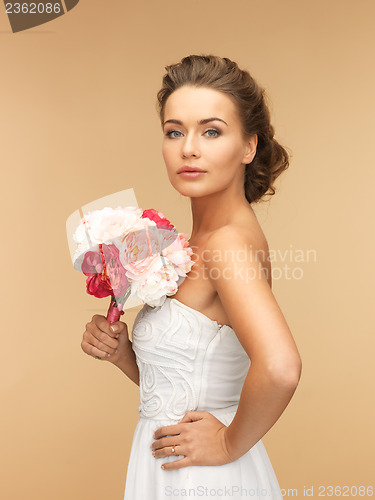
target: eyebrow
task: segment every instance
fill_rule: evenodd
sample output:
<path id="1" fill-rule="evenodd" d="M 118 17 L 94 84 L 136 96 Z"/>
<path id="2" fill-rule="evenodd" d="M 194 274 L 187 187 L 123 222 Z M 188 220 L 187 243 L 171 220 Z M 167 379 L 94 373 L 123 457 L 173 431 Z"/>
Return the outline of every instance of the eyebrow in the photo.
<path id="1" fill-rule="evenodd" d="M 225 121 L 221 119 L 216 117 L 212 117 L 212 118 L 203 119 L 198 122 L 199 125 L 202 125 L 208 123 L 212 121 L 218 121 L 222 122 L 228 126 L 228 125 Z M 172 120 L 168 120 L 163 123 L 163 126 L 168 123 L 172 123 L 180 125 L 184 125 L 183 124 L 180 120 L 170 119 Z"/>

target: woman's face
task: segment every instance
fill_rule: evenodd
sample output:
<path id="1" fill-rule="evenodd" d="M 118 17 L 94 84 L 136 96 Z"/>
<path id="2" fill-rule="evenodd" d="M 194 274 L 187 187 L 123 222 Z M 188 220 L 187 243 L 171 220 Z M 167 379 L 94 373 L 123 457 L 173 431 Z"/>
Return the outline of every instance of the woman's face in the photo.
<path id="1" fill-rule="evenodd" d="M 172 93 L 166 101 L 164 117 L 162 152 L 170 181 L 174 188 L 183 195 L 191 197 L 208 195 L 231 187 L 237 193 L 244 193 L 244 175 L 245 165 L 251 162 L 256 152 L 257 138 L 256 134 L 247 140 L 243 138 L 240 122 L 233 102 L 230 97 L 219 91 L 209 88 L 189 86 L 185 85 Z M 184 166 L 196 167 L 204 170 L 203 174 L 193 176 L 184 175 L 177 172 Z"/>

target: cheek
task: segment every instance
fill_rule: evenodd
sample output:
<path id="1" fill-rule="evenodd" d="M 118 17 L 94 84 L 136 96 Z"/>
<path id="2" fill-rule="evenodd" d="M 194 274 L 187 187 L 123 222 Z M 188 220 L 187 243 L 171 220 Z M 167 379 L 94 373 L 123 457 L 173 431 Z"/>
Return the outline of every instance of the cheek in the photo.
<path id="1" fill-rule="evenodd" d="M 175 169 L 175 166 L 174 155 L 171 151 L 171 148 L 167 147 L 163 145 L 162 148 L 162 154 L 167 173 L 169 178 L 173 185 L 173 173 Z"/>
<path id="2" fill-rule="evenodd" d="M 162 153 L 163 157 L 166 162 L 172 160 L 175 153 L 174 153 L 172 145 L 165 142 L 163 142 L 162 147 Z"/>
<path id="3" fill-rule="evenodd" d="M 229 139 L 217 144 L 217 146 L 214 151 L 215 156 L 221 159 L 220 163 L 237 162 L 240 157 L 241 153 L 241 148 L 240 144 L 236 144 L 233 139 L 227 138 Z"/>

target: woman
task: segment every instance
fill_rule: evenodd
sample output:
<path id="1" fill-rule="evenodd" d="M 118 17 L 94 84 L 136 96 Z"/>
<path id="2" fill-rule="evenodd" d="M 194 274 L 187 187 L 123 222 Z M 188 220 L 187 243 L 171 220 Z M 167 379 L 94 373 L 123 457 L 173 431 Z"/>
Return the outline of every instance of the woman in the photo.
<path id="1" fill-rule="evenodd" d="M 301 359 L 289 328 L 271 290 L 271 271 L 267 242 L 251 206 L 267 193 L 274 194 L 273 182 L 288 166 L 288 153 L 275 139 L 263 91 L 247 72 L 239 69 L 236 63 L 227 58 L 192 55 L 182 59 L 180 63 L 168 66 L 158 98 L 163 135 L 162 152 L 171 184 L 181 194 L 191 199 L 193 226 L 189 242 L 194 251 L 195 264 L 173 297 L 167 297 L 163 305 L 155 308 L 145 305 L 137 315 L 130 342 L 126 323 L 119 321 L 111 327 L 105 317 L 96 314 L 86 326 L 81 346 L 84 352 L 92 356 L 104 358 L 120 368 L 131 380 L 140 386 L 140 418 L 135 431 L 127 474 L 125 500 L 163 499 L 190 495 L 238 498 L 282 498 L 276 477 L 261 439 L 280 417 L 296 389 L 301 373 Z"/>

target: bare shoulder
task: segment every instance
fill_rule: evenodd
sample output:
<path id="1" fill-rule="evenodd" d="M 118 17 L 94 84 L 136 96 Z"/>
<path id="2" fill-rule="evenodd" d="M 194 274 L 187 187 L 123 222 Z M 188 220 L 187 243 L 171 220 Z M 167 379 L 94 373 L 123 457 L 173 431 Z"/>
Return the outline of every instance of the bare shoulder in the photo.
<path id="1" fill-rule="evenodd" d="M 266 248 L 268 250 L 268 244 L 264 234 L 258 222 L 254 223 L 243 222 L 241 223 L 233 223 L 225 225 L 212 232 L 206 242 L 211 245 L 217 244 L 221 244 L 225 246 L 230 246 L 230 243 L 237 244 L 245 243 L 249 245 L 249 247 L 255 250 Z"/>
<path id="2" fill-rule="evenodd" d="M 230 241 L 233 241 L 237 243 L 245 242 L 250 243 L 257 239 L 254 229 L 241 224 L 230 224 L 223 226 L 212 232 L 207 240 L 207 244 L 212 246 L 216 243 L 221 244 L 225 244 L 229 245 Z"/>
<path id="3" fill-rule="evenodd" d="M 210 234 L 205 245 L 206 251 L 211 253 L 210 254 L 213 263 L 219 259 L 245 262 L 246 261 L 252 261 L 260 265 L 264 272 L 270 287 L 272 287 L 271 266 L 268 242 L 260 228 L 243 224 L 232 224 L 223 226 Z"/>
<path id="4" fill-rule="evenodd" d="M 295 380 L 294 369 L 287 373 L 284 366 L 299 366 L 299 355 L 291 331 L 271 289 L 263 266 L 261 257 L 255 252 L 262 245 L 256 234 L 250 229 L 236 225 L 222 227 L 210 235 L 205 246 L 207 250 L 211 252 L 206 258 L 209 279 L 219 298 L 222 307 L 240 342 L 251 360 L 274 374 L 276 380 L 284 377 L 287 384 L 291 380 Z"/>

